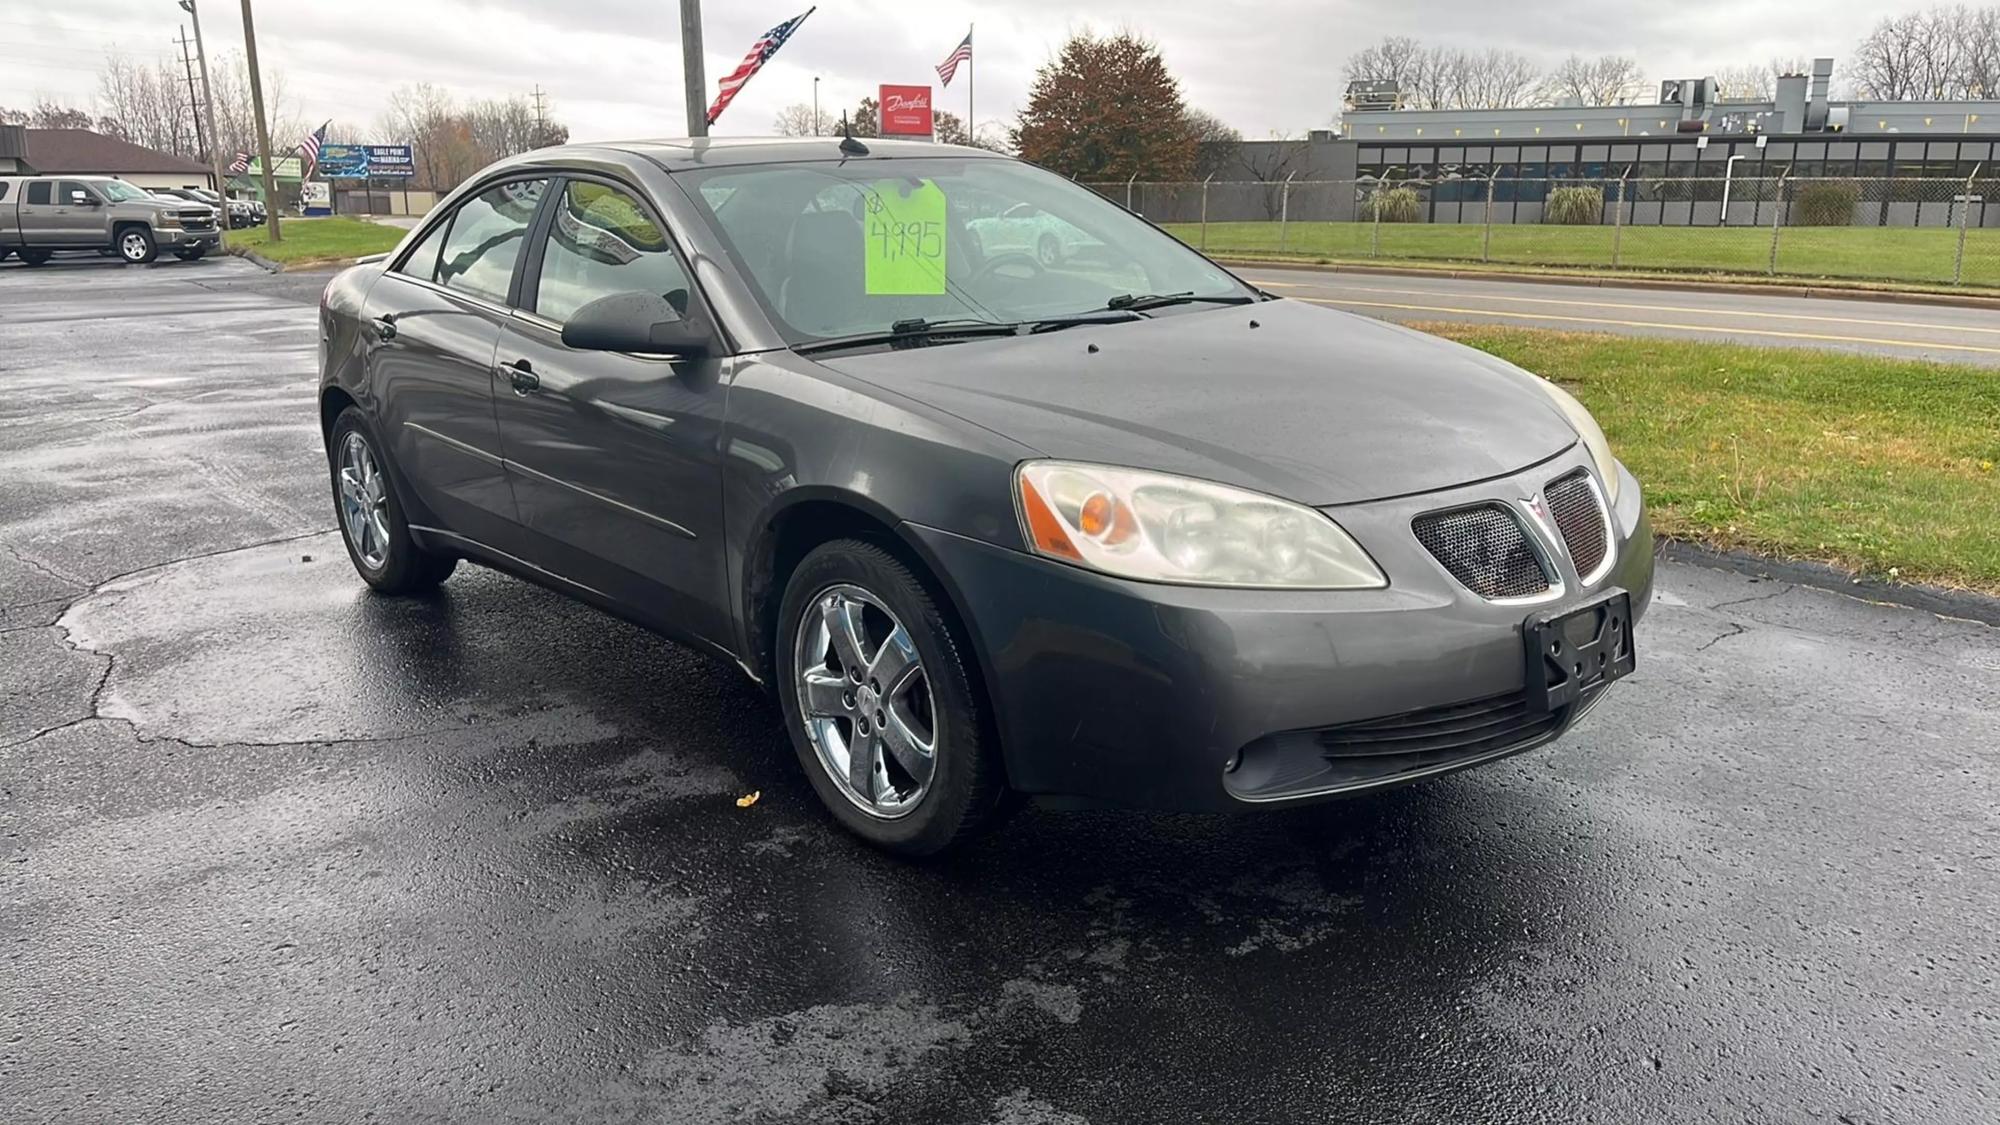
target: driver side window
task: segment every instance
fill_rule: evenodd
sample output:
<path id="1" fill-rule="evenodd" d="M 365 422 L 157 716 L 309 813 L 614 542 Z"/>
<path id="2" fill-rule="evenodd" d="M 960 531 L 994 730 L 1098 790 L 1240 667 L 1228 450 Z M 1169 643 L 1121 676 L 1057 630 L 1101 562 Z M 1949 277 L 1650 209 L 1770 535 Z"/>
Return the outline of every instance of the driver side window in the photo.
<path id="1" fill-rule="evenodd" d="M 584 305 L 599 298 L 624 293 L 641 292 L 662 297 L 684 316 L 688 310 L 690 281 L 666 233 L 630 193 L 603 184 L 578 180 L 567 183 L 554 208 L 531 311 L 560 325 Z"/>

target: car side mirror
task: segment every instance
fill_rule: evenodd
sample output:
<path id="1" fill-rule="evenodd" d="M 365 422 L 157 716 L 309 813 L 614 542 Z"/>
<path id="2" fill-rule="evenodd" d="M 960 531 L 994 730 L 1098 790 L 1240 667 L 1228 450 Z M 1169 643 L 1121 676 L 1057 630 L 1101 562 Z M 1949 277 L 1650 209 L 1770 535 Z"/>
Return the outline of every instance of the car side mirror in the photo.
<path id="1" fill-rule="evenodd" d="M 562 344 L 573 349 L 617 352 L 677 358 L 696 358 L 709 354 L 714 344 L 710 334 L 697 320 L 682 315 L 666 298 L 648 293 L 634 292 L 601 297 L 582 306 L 566 321 L 561 334 Z"/>

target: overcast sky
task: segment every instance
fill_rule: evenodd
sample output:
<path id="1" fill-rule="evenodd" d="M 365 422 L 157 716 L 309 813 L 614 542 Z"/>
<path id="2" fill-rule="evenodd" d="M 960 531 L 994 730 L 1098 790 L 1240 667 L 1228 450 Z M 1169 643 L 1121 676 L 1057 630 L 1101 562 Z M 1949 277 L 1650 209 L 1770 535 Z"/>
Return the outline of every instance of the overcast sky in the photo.
<path id="1" fill-rule="evenodd" d="M 1267 0 L 1258 4 L 1215 0 L 1103 1 L 1086 5 L 1070 0 L 826 0 L 785 49 L 755 78 L 716 127 L 717 134 L 767 134 L 779 108 L 810 99 L 818 75 L 823 107 L 849 107 L 882 82 L 935 83 L 934 67 L 975 22 L 977 116 L 983 128 L 999 128 L 1021 107 L 1034 72 L 1073 29 L 1113 30 L 1128 26 L 1156 40 L 1191 104 L 1210 110 L 1252 137 L 1325 125 L 1337 109 L 1340 61 L 1351 51 L 1393 33 L 1469 47 L 1510 46 L 1550 63 L 1567 52 L 1635 54 L 1651 79 L 1695 76 L 1776 56 L 1846 55 L 1875 19 L 1928 4 L 1842 0 L 1742 0 L 1636 5 L 1562 0 L 1530 5 L 1474 0 Z M 539 83 L 576 140 L 684 134 L 677 0 L 258 0 L 256 13 L 263 64 L 284 72 L 291 111 L 314 122 L 331 118 L 372 127 L 394 87 L 426 79 L 467 98 L 524 94 Z M 107 50 L 142 60 L 178 53 L 172 42 L 184 17 L 172 0 L 7 0 L 0 4 L 0 105 L 25 106 L 42 96 L 87 105 Z M 706 0 L 704 17 L 709 91 L 764 29 L 803 10 L 810 0 Z M 238 0 L 204 0 L 204 30 L 216 57 L 243 44 Z M 964 115 L 967 75 L 963 70 L 936 105 Z"/>

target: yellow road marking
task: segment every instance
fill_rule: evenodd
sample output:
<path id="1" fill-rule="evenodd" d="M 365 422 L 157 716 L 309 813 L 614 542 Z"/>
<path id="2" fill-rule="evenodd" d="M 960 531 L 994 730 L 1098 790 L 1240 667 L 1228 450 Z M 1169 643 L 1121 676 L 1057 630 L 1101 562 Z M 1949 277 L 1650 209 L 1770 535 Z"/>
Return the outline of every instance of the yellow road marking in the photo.
<path id="1" fill-rule="evenodd" d="M 2000 327 L 1984 327 L 1839 316 L 1765 312 L 1696 307 L 1480 294 L 1467 296 L 1479 301 L 1543 304 L 1571 307 L 1586 307 L 1747 318 L 1822 322 L 1969 333 L 2000 334 Z M 1440 297 L 1435 291 L 1324 283 L 1260 282 L 1261 285 L 1425 297 Z"/>
<path id="2" fill-rule="evenodd" d="M 1929 349 L 2000 355 L 2000 348 L 1960 344 L 1932 343 L 1897 339 L 1793 332 L 1744 328 L 1710 327 L 1678 323 L 1442 306 L 1363 301 L 1343 299 L 1302 297 L 1296 299 L 1328 305 L 1493 317 L 1505 319 L 1582 323 L 1637 328 L 1667 329 L 1692 332 L 1924 349 Z"/>

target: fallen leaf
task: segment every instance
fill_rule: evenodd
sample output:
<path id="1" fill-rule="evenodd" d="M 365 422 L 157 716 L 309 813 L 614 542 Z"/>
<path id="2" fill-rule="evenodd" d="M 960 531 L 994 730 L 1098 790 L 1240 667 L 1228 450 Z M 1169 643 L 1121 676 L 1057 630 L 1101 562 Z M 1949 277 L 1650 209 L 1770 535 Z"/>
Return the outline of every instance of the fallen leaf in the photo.
<path id="1" fill-rule="evenodd" d="M 740 808 L 747 808 L 757 803 L 761 796 L 761 789 L 737 798 L 735 804 Z"/>

